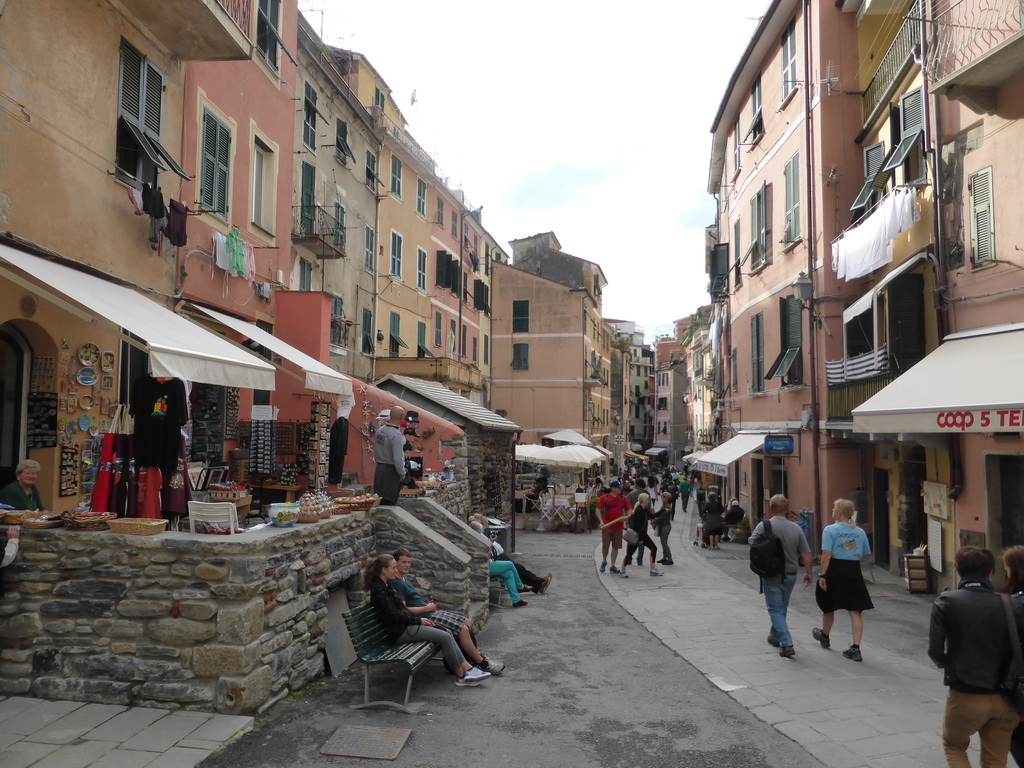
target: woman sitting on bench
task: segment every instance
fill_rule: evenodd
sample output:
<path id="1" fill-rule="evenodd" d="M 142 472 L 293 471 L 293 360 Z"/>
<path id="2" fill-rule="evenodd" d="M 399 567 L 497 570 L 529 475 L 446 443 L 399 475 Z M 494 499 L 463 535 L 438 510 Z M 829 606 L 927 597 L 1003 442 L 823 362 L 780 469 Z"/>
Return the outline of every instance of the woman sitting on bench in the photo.
<path id="1" fill-rule="evenodd" d="M 446 663 L 456 674 L 456 686 L 473 686 L 490 676 L 489 672 L 476 668 L 466 660 L 450 632 L 436 628 L 431 620 L 413 615 L 402 603 L 388 583 L 398 577 L 397 561 L 390 555 L 382 554 L 368 564 L 364 572 L 363 583 L 364 589 L 370 593 L 370 600 L 391 642 L 396 644 L 422 642 L 432 642 L 439 645 Z"/>

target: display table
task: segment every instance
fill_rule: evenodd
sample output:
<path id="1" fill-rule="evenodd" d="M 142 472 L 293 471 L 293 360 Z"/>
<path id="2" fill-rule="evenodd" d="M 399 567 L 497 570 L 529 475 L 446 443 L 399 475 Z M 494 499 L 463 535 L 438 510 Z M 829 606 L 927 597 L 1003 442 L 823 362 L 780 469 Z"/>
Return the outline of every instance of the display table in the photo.
<path id="1" fill-rule="evenodd" d="M 300 490 L 300 486 L 296 485 L 268 484 L 262 486 L 259 490 L 266 491 L 280 491 L 284 492 L 285 498 L 285 503 L 293 503 L 297 498 L 298 491 Z M 263 503 L 262 498 L 260 503 Z"/>

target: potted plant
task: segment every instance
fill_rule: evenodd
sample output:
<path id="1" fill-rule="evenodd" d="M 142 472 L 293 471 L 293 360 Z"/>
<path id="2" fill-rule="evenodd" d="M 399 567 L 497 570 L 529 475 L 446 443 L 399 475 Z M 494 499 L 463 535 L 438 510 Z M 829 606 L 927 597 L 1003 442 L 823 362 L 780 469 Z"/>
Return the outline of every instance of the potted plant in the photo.
<path id="1" fill-rule="evenodd" d="M 748 542 L 751 534 L 751 528 L 749 518 L 745 515 L 735 527 L 732 532 L 731 538 L 734 543 L 745 544 Z"/>

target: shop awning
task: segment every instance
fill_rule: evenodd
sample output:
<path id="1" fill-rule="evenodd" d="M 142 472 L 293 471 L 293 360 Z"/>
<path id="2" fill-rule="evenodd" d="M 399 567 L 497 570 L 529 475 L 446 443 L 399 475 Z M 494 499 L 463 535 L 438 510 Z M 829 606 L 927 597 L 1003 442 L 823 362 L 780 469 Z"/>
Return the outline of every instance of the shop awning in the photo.
<path id="1" fill-rule="evenodd" d="M 874 286 L 862 296 L 844 310 L 843 317 L 844 323 L 848 323 L 860 314 L 871 308 L 876 301 L 879 294 L 891 281 L 916 265 L 927 256 L 926 252 L 922 251 L 910 257 L 889 272 Z"/>
<path id="2" fill-rule="evenodd" d="M 1024 377 L 1024 323 L 985 328 L 947 336 L 939 347 L 875 395 L 853 410 L 853 430 L 860 433 L 947 433 L 974 432 L 1024 432 L 1024 390 L 1020 383 Z"/>
<path id="3" fill-rule="evenodd" d="M 566 429 L 547 434 L 544 438 L 559 442 L 563 442 L 580 445 L 592 445 L 591 441 L 582 435 L 570 429 Z"/>
<path id="4" fill-rule="evenodd" d="M 695 466 L 699 471 L 711 473 L 725 477 L 728 473 L 728 466 L 744 456 L 763 447 L 766 433 L 758 432 L 742 432 L 706 453 L 695 462 Z"/>
<path id="5" fill-rule="evenodd" d="M 254 325 L 243 320 L 209 308 L 194 304 L 189 304 L 190 308 L 202 313 L 298 366 L 304 372 L 306 387 L 311 390 L 336 394 L 352 402 L 352 382 L 349 378 L 278 338 Z"/>
<path id="6" fill-rule="evenodd" d="M 247 352 L 130 288 L 73 268 L 0 244 L 0 259 L 31 276 L 30 280 L 0 266 L 0 275 L 98 327 L 107 325 L 96 320 L 105 320 L 114 327 L 108 331 L 138 345 L 138 341 L 120 333 L 122 329 L 144 340 L 152 375 L 219 385 L 268 390 L 274 389 L 275 368 L 267 362 Z"/>
<path id="7" fill-rule="evenodd" d="M 648 461 L 649 457 L 639 453 L 631 451 L 628 451 L 624 453 L 628 457 L 643 461 Z"/>
<path id="8" fill-rule="evenodd" d="M 646 456 L 651 457 L 656 456 L 668 451 L 668 446 L 655 446 L 648 449 L 644 452 Z"/>

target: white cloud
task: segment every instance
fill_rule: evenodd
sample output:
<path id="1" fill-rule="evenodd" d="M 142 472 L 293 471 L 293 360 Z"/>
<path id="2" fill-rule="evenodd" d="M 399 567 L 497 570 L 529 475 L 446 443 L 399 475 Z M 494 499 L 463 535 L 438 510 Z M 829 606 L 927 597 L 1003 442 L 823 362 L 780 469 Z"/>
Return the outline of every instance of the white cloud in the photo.
<path id="1" fill-rule="evenodd" d="M 604 295 L 605 316 L 636 320 L 649 333 L 666 330 L 673 319 L 688 315 L 707 300 L 704 266 L 704 226 L 714 223 L 714 202 L 706 193 L 710 146 L 710 127 L 725 88 L 768 0 L 724 0 L 716 3 L 640 0 L 624 5 L 562 0 L 493 4 L 455 0 L 426 3 L 385 0 L 359 4 L 300 0 L 300 7 L 329 43 L 362 52 L 388 83 L 417 140 L 432 155 L 453 186 L 461 186 L 473 205 L 484 205 L 483 224 L 501 242 L 553 230 L 567 252 L 600 263 L 611 283 Z"/>

